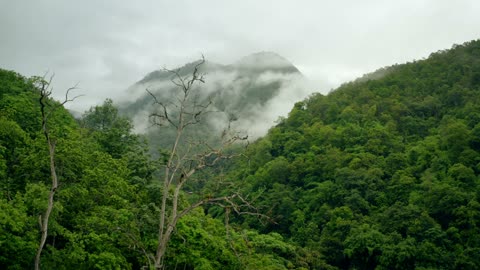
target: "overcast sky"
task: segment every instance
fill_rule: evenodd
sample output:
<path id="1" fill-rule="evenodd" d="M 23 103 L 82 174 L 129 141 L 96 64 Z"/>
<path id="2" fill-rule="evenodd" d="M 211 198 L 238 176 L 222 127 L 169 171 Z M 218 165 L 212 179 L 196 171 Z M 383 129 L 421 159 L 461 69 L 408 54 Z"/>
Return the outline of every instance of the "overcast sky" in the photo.
<path id="1" fill-rule="evenodd" d="M 82 110 L 109 97 L 115 98 L 121 96 L 125 89 L 151 71 L 164 67 L 174 68 L 198 59 L 202 53 L 208 60 L 224 64 L 231 63 L 248 54 L 261 51 L 273 51 L 283 56 L 299 68 L 316 85 L 313 90 L 325 93 L 345 81 L 350 80 L 381 67 L 427 57 L 432 52 L 471 40 L 480 38 L 480 1 L 476 0 L 389 0 L 283 1 L 244 0 L 240 1 L 203 0 L 199 1 L 112 1 L 18 0 L 14 1 L 0 0 L 0 68 L 14 70 L 26 76 L 41 75 L 48 71 L 55 74 L 54 89 L 57 96 L 62 96 L 67 87 L 80 83 L 78 92 L 86 95 L 69 107 Z"/>

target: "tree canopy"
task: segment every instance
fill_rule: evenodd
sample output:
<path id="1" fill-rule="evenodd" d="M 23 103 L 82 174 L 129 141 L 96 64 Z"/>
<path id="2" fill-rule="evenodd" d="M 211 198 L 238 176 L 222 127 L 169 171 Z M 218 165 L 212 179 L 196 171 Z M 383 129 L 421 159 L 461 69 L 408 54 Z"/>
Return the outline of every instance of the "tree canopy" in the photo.
<path id="1" fill-rule="evenodd" d="M 195 181 L 179 194 L 177 203 L 183 210 L 201 198 L 210 198 L 214 192 L 226 195 L 240 187 L 251 203 L 271 219 L 266 221 L 251 215 L 233 215 L 233 210 L 220 205 L 204 205 L 179 219 L 163 260 L 166 269 L 478 269 L 480 264 L 480 41 L 471 41 L 448 50 L 433 53 L 426 59 L 384 68 L 341 86 L 327 95 L 315 94 L 295 104 L 288 117 L 281 119 L 267 134 L 244 149 L 235 146 L 227 150 L 243 156 L 229 164 L 222 163 L 202 173 L 203 178 L 219 180 L 208 183 Z M 152 255 L 158 246 L 159 216 L 162 203 L 162 171 L 158 170 L 169 150 L 152 157 L 146 138 L 132 132 L 132 122 L 119 114 L 113 100 L 107 99 L 103 104 L 91 108 L 78 120 L 60 105 L 50 117 L 50 133 L 56 144 L 55 159 L 59 181 L 41 265 L 45 269 L 146 269 L 155 265 Z M 34 81 L 11 71 L 0 70 L 0 269 L 32 269 L 39 240 L 39 216 L 45 212 L 50 187 L 49 150 L 42 133 L 42 119 L 39 100 L 39 90 Z M 223 179 L 231 180 L 232 186 L 219 185 Z M 47 103 L 54 107 L 60 103 L 50 99 Z"/>
<path id="2" fill-rule="evenodd" d="M 473 269 L 480 267 L 480 211 L 479 196 L 480 150 L 478 146 L 480 99 L 480 41 L 471 41 L 448 50 L 434 53 L 427 59 L 385 68 L 343 85 L 327 95 L 316 94 L 296 104 L 288 116 L 248 150 L 247 157 L 230 172 L 233 177 L 245 182 L 247 192 L 262 194 L 257 201 L 278 223 L 263 225 L 252 219 L 238 220 L 264 233 L 277 232 L 306 250 L 322 254 L 325 263 L 339 269 Z M 311 269 L 320 268 L 309 263 Z"/>

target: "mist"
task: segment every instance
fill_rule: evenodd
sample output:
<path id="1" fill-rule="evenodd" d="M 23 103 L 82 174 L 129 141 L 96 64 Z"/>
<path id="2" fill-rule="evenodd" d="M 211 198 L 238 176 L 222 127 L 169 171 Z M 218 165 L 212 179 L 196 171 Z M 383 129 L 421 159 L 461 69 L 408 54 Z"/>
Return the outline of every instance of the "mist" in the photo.
<path id="1" fill-rule="evenodd" d="M 203 102 L 209 99 L 213 100 L 209 109 L 211 112 L 204 120 L 212 131 L 220 132 L 228 126 L 247 135 L 252 139 L 264 136 L 280 117 L 286 117 L 295 103 L 304 99 L 315 90 L 311 82 L 291 63 L 277 54 L 268 52 L 263 52 L 247 56 L 229 65 L 223 65 L 207 62 L 200 72 L 204 74 L 205 82 L 195 85 L 192 93 L 199 102 Z M 156 109 L 153 103 L 153 99 L 146 91 L 147 89 L 159 99 L 167 101 L 175 100 L 175 95 L 180 91 L 172 82 L 168 72 L 157 71 L 149 74 L 142 80 L 128 88 L 116 101 L 120 106 L 122 111 L 132 119 L 137 133 L 148 133 L 152 131 L 152 124 L 149 120 L 149 115 Z"/>

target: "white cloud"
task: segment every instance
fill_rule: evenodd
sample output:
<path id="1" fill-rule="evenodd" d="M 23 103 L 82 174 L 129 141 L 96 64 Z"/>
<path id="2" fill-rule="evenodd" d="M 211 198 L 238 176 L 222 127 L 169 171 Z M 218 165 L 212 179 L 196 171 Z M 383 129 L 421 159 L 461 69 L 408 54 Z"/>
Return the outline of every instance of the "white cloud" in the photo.
<path id="1" fill-rule="evenodd" d="M 56 74 L 54 85 L 59 97 L 63 95 L 63 90 L 78 82 L 85 97 L 69 105 L 76 109 L 83 110 L 107 97 L 116 97 L 129 86 L 149 72 L 163 66 L 174 68 L 198 58 L 202 52 L 208 60 L 221 63 L 231 63 L 243 56 L 258 51 L 275 51 L 291 61 L 309 76 L 319 90 L 332 88 L 342 82 L 384 66 L 422 58 L 437 50 L 448 48 L 453 44 L 479 38 L 480 20 L 480 2 L 475 0 L 449 1 L 445 0 L 365 1 L 256 1 L 252 0 L 238 1 L 207 0 L 203 1 L 116 1 L 110 0 L 77 2 L 57 0 L 39 0 L 35 1 L 1 1 L 0 6 L 0 56 L 2 68 L 13 69 L 28 76 L 42 74 L 48 70 Z"/>

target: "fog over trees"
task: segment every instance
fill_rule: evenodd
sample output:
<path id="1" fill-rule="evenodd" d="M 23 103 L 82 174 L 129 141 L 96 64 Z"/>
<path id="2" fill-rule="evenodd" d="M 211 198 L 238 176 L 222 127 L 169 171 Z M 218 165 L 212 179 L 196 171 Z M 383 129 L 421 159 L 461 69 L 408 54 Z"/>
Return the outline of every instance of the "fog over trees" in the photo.
<path id="1" fill-rule="evenodd" d="M 299 70 L 282 57 L 272 53 L 253 54 L 230 65 L 221 65 L 200 59 L 177 69 L 153 71 L 129 88 L 131 98 L 118 103 L 113 97 L 75 117 L 63 106 L 68 102 L 82 102 L 82 98 L 73 98 L 80 90 L 62 92 L 65 98 L 57 102 L 51 95 L 50 83 L 39 77 L 28 78 L 14 71 L 0 69 L 0 269 L 97 269 L 478 269 L 480 265 L 480 94 L 480 40 L 473 40 L 431 54 L 425 59 L 384 67 L 344 84 L 327 94 L 310 93 Z M 291 92 L 302 95 L 283 117 L 267 115 L 276 106 L 282 106 Z"/>

